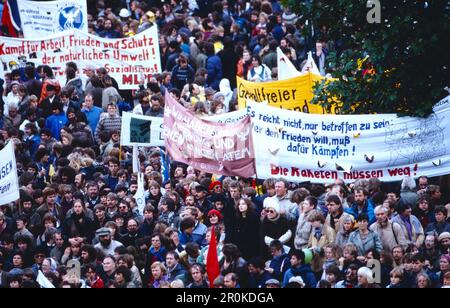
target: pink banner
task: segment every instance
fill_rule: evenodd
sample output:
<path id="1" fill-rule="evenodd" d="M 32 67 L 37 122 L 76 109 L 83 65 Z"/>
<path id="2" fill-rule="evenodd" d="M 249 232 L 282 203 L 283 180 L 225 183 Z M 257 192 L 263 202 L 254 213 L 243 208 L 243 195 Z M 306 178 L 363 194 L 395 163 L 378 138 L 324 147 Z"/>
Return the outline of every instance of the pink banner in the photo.
<path id="1" fill-rule="evenodd" d="M 198 117 L 193 113 L 182 106 L 166 93 L 165 104 L 164 125 L 165 145 L 169 153 L 174 160 L 188 164 L 196 169 L 211 173 L 231 176 L 250 177 L 255 175 L 254 155 L 252 139 L 250 118 L 248 116 L 240 121 L 233 124 L 216 123 L 204 120 Z"/>

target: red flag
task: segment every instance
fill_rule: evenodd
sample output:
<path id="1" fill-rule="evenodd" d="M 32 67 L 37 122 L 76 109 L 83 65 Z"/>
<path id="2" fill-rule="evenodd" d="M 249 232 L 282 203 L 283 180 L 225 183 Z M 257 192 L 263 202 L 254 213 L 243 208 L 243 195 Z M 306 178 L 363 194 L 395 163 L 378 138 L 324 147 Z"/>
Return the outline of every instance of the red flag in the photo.
<path id="1" fill-rule="evenodd" d="M 208 250 L 207 257 L 206 269 L 208 277 L 210 284 L 210 288 L 214 288 L 214 284 L 213 283 L 216 278 L 220 275 L 220 268 L 218 259 L 216 242 L 215 229 L 213 226 L 211 229 L 211 237 Z"/>
<path id="2" fill-rule="evenodd" d="M 17 33 L 20 29 L 20 25 L 17 25 L 15 18 L 19 18 L 18 15 L 17 3 L 14 1 L 5 1 L 1 18 L 2 25 L 5 26 L 8 32 L 8 36 L 11 37 L 18 37 L 18 33 Z"/>

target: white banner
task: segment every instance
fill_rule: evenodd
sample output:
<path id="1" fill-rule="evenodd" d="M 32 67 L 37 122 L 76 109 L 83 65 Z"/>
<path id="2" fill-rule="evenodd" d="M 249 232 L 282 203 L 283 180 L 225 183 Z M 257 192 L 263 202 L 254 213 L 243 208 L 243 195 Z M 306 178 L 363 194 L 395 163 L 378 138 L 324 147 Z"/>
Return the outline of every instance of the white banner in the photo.
<path id="1" fill-rule="evenodd" d="M 17 200 L 20 198 L 18 180 L 17 169 L 14 148 L 13 142 L 9 141 L 7 145 L 0 151 L 0 158 L 1 156 L 0 165 L 0 205 L 4 205 Z"/>
<path id="2" fill-rule="evenodd" d="M 163 122 L 163 118 L 159 117 L 152 117 L 125 112 L 122 115 L 121 136 L 120 145 L 131 146 L 164 146 Z"/>
<path id="3" fill-rule="evenodd" d="M 291 61 L 282 51 L 278 46 L 277 49 L 277 58 L 278 76 L 278 80 L 284 80 L 300 76 L 302 75 L 295 67 Z"/>
<path id="4" fill-rule="evenodd" d="M 67 30 L 77 29 L 86 33 L 88 32 L 87 9 L 87 0 L 68 0 L 46 1 L 39 1 L 17 0 L 19 12 L 22 25 L 22 29 L 25 38 L 42 38 Z"/>
<path id="5" fill-rule="evenodd" d="M 0 59 L 6 72 L 10 72 L 14 69 L 25 66 L 26 62 L 33 62 L 37 65 L 49 65 L 55 71 L 55 76 L 63 86 L 66 82 L 65 64 L 71 60 L 78 65 L 80 75 L 87 66 L 105 67 L 109 75 L 115 79 L 121 89 L 138 89 L 140 80 L 143 79 L 149 81 L 152 75 L 161 72 L 160 53 L 158 41 L 158 28 L 154 26 L 134 37 L 119 39 L 107 39 L 85 33 L 78 30 L 73 30 L 46 38 L 26 39 L 20 39 L 5 37 L 0 37 Z"/>
<path id="6" fill-rule="evenodd" d="M 450 174 L 450 95 L 435 106 L 435 112 L 427 118 L 397 117 L 393 114 L 365 115 L 329 115 L 307 114 L 285 110 L 259 104 L 248 103 L 247 110 L 252 119 L 254 145 L 257 174 L 258 178 L 283 177 L 292 182 L 308 181 L 321 183 L 332 182 L 339 177 L 350 183 L 358 179 L 378 178 L 382 181 L 397 181 L 406 176 L 418 177 L 422 175 L 435 176 Z"/>

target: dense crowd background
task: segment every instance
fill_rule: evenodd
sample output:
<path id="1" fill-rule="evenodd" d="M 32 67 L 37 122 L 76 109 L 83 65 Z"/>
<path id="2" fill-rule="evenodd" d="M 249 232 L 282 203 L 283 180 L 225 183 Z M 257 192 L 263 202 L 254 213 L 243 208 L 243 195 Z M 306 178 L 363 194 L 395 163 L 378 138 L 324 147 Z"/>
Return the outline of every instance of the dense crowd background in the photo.
<path id="1" fill-rule="evenodd" d="M 330 50 L 343 51 L 346 42 L 327 40 L 327 25 L 310 25 L 305 17 L 296 15 L 276 1 L 210 1 L 206 0 L 172 1 L 114 1 L 89 1 L 89 32 L 107 38 L 130 37 L 156 24 L 160 29 L 159 41 L 163 71 L 133 91 L 123 91 L 105 69 L 94 64 L 81 72 L 73 61 L 66 64 L 67 83 L 59 84 L 51 68 L 44 65 L 36 67 L 30 63 L 0 77 L 3 89 L 0 118 L 1 148 L 7 142 L 14 142 L 18 168 L 21 199 L 16 202 L 0 206 L 0 286 L 6 288 L 37 287 L 43 284 L 41 275 L 56 287 L 127 288 L 205 288 L 210 286 L 205 271 L 210 239 L 215 236 L 221 274 L 213 281 L 214 287 L 241 288 L 301 287 L 312 288 L 390 287 L 433 288 L 450 286 L 450 233 L 448 196 L 443 196 L 435 179 L 406 177 L 401 183 L 381 183 L 378 179 L 360 180 L 349 185 L 340 180 L 332 184 L 290 183 L 281 178 L 262 180 L 210 175 L 176 162 L 171 163 L 169 180 L 162 173 L 163 160 L 159 147 L 141 148 L 139 155 L 140 169 L 145 175 L 146 206 L 141 214 L 137 208 L 134 196 L 138 188 L 137 175 L 132 172 L 132 149 L 120 145 L 121 113 L 125 111 L 159 117 L 164 115 L 164 94 L 168 91 L 176 100 L 202 117 L 233 111 L 236 107 L 236 75 L 258 83 L 277 79 L 277 46 L 281 48 L 299 70 L 303 67 L 308 50 L 312 52 L 322 75 L 327 73 L 327 55 Z M 71 274 L 71 259 L 81 262 L 80 278 Z M 380 262 L 379 272 L 374 277 L 369 266 L 374 259 Z M 306 27 L 314 29 L 313 35 L 305 35 L 302 30 Z"/>

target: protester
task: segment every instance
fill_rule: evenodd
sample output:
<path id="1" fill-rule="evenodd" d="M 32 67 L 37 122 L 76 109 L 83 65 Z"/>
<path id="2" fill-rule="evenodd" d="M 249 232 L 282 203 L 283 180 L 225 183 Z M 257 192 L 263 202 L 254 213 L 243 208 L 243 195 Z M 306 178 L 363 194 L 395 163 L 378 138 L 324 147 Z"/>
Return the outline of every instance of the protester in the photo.
<path id="1" fill-rule="evenodd" d="M 281 6 L 279 1 L 216 1 L 184 1 L 101 1 L 89 8 L 88 27 L 90 33 L 114 44 L 110 39 L 132 38 L 157 25 L 159 49 L 162 71 L 142 74 L 127 71 L 120 80 L 110 63 L 104 67 L 95 60 L 38 65 L 44 62 L 40 53 L 33 53 L 31 62 L 5 63 L 0 78 L 3 92 L 0 101 L 0 150 L 9 142 L 14 142 L 21 199 L 7 204 L 0 203 L 0 283 L 1 287 L 20 288 L 24 279 L 38 280 L 29 270 L 40 270 L 55 287 L 76 286 L 63 275 L 63 269 L 76 259 L 82 264 L 80 285 L 92 288 L 157 288 L 168 287 L 209 288 L 210 252 L 216 251 L 219 275 L 213 285 L 230 288 L 261 287 L 300 287 L 365 288 L 378 286 L 373 280 L 368 261 L 382 259 L 384 283 L 390 288 L 409 287 L 437 287 L 449 285 L 450 226 L 448 220 L 448 187 L 434 185 L 445 181 L 421 176 L 416 186 L 412 173 L 395 186 L 375 179 L 365 180 L 333 179 L 331 183 L 291 183 L 279 176 L 262 179 L 210 174 L 176 161 L 165 162 L 165 149 L 152 145 L 140 147 L 136 158 L 131 147 L 124 146 L 121 141 L 123 112 L 161 118 L 170 111 L 166 106 L 165 94 L 207 121 L 211 115 L 226 114 L 235 110 L 242 90 L 237 87 L 236 76 L 252 82 L 264 83 L 277 78 L 277 46 L 297 67 L 311 50 L 321 75 L 330 73 L 330 56 L 342 42 L 331 40 L 326 27 L 317 28 L 318 35 L 310 36 L 303 33 L 304 18 Z M 146 124 L 138 121 L 132 124 L 133 134 L 159 135 Z M 115 50 L 111 46 L 98 49 L 105 57 Z M 218 142 L 197 150 L 204 152 L 223 145 Z M 137 171 L 144 174 L 144 185 L 140 187 Z M 266 161 L 275 175 L 274 161 Z M 183 116 L 179 116 L 180 129 L 184 131 Z M 276 159 L 277 154 L 270 143 L 269 150 Z M 263 92 L 264 100 L 276 98 Z M 155 57 L 151 47 L 145 53 Z M 180 150 L 187 143 L 180 139 Z M 276 123 L 272 129 L 282 132 Z M 14 67 L 4 74 L 9 65 Z"/>

